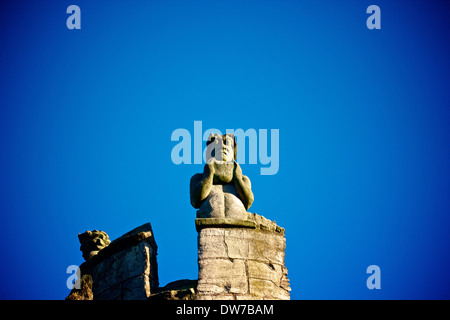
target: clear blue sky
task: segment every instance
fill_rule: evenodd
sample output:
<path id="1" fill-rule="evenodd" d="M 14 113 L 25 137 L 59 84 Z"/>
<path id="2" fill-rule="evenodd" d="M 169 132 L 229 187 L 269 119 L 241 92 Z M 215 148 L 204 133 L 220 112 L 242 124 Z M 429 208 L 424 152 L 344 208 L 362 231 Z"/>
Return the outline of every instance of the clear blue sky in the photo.
<path id="1" fill-rule="evenodd" d="M 193 134 L 194 121 L 202 121 L 204 129 L 280 129 L 279 172 L 271 176 L 260 176 L 260 164 L 241 166 L 252 182 L 255 201 L 250 211 L 263 215 L 286 229 L 286 261 L 294 299 L 383 299 L 450 298 L 449 249 L 450 202 L 449 93 L 450 76 L 448 18 L 450 6 L 444 1 L 220 1 L 72 1 L 2 1 L 0 5 L 0 187 L 1 299 L 63 299 L 68 293 L 66 267 L 83 263 L 76 234 L 85 230 L 102 229 L 113 239 L 146 222 L 151 222 L 158 247 L 160 285 L 183 278 L 197 279 L 197 234 L 194 227 L 195 211 L 189 204 L 189 178 L 202 170 L 202 165 L 174 165 L 170 156 L 175 143 L 169 138 L 176 128 L 185 128 Z M 66 29 L 66 8 L 73 3 L 81 7 L 81 30 Z M 381 30 L 366 29 L 366 8 L 373 3 L 381 7 Z M 366 268 L 373 263 L 381 268 L 381 290 L 366 289 Z"/>

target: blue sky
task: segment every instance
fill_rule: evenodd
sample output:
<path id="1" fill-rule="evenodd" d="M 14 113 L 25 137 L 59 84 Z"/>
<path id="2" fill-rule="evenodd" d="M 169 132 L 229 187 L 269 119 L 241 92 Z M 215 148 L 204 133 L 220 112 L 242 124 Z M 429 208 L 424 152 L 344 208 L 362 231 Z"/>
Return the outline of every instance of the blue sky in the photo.
<path id="1" fill-rule="evenodd" d="M 450 56 L 448 26 L 448 4 L 443 1 L 373 2 L 361 1 L 147 1 L 97 2 L 79 0 L 38 3 L 18 1 L 0 3 L 0 187 L 1 299 L 63 299 L 68 293 L 66 267 L 83 263 L 76 234 L 85 230 L 102 229 L 113 239 L 146 222 L 151 222 L 159 249 L 158 260 L 161 286 L 176 279 L 197 279 L 197 234 L 194 227 L 195 211 L 189 204 L 189 177 L 203 170 L 202 165 L 176 165 L 171 162 L 172 132 L 182 127 L 193 133 L 194 121 L 202 121 L 203 129 L 278 129 L 280 138 L 279 171 L 274 176 L 260 175 L 261 163 L 242 165 L 244 174 L 251 178 L 255 200 L 249 211 L 264 215 L 286 229 L 286 263 L 292 288 L 291 299 L 441 299 L 450 297 L 449 255 L 450 191 L 449 104 Z M 381 268 L 381 290 L 366 289 L 366 268 L 374 264 Z M 81 8 L 81 30 L 66 29 L 67 7 L 74 3 Z M 373 3 L 381 8 L 381 30 L 368 30 L 366 8 Z"/>

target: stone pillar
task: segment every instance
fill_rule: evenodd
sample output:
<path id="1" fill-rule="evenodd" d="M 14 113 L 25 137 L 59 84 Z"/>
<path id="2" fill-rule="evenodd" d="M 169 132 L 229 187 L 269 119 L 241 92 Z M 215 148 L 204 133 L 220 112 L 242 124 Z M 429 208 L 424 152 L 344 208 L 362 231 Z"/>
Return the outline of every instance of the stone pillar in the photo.
<path id="1" fill-rule="evenodd" d="M 93 284 L 92 288 L 94 300 L 146 300 L 150 295 L 159 285 L 158 281 L 157 262 L 156 258 L 157 252 L 157 246 L 155 241 L 150 223 L 147 223 L 129 232 L 117 239 L 113 241 L 110 245 L 99 251 L 97 255 L 90 259 L 82 269 L 87 269 L 92 276 Z"/>
<path id="2" fill-rule="evenodd" d="M 196 299 L 202 300 L 251 299 L 273 299 L 290 300 L 290 290 L 285 263 L 285 230 L 269 220 L 256 214 L 250 214 L 250 220 L 240 220 L 205 218 L 196 218 L 196 225 L 198 236 L 198 261 L 199 273 Z"/>

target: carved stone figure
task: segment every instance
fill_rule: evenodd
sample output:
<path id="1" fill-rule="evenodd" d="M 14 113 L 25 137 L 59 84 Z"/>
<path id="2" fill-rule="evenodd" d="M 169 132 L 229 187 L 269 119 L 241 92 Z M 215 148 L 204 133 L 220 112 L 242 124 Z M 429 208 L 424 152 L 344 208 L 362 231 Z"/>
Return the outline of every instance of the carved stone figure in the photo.
<path id="1" fill-rule="evenodd" d="M 84 233 L 77 234 L 81 245 L 80 248 L 83 258 L 87 261 L 96 255 L 101 250 L 110 244 L 111 242 L 108 235 L 102 231 L 95 230 L 91 231 L 87 231 Z"/>
<path id="2" fill-rule="evenodd" d="M 222 218 L 238 220 L 244 220 L 248 219 L 249 215 L 247 211 L 253 203 L 254 198 L 251 188 L 251 183 L 249 178 L 243 174 L 240 166 L 235 160 L 237 156 L 237 149 L 236 140 L 233 134 L 220 135 L 218 134 L 211 134 L 207 140 L 206 161 L 203 173 L 196 174 L 191 178 L 190 185 L 190 198 L 192 206 L 197 209 L 197 218 Z"/>

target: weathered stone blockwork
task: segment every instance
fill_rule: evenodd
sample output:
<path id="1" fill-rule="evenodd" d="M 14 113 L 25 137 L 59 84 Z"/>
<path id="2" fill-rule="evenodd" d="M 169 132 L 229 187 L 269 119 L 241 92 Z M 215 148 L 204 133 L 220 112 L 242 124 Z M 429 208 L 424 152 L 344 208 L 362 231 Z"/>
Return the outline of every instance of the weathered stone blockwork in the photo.
<path id="1" fill-rule="evenodd" d="M 221 300 L 234 300 L 289 299 L 289 282 L 285 265 L 285 231 L 273 222 L 255 214 L 249 214 L 248 219 L 242 220 L 208 218 L 195 220 L 198 233 L 198 280 L 180 280 L 172 282 L 160 288 L 158 283 L 157 248 L 150 222 L 129 232 L 112 242 L 80 266 L 82 276 L 80 289 L 73 289 L 66 299 L 73 300 Z"/>
<path id="2" fill-rule="evenodd" d="M 284 229 L 279 227 L 275 223 L 253 213 L 250 220 L 254 222 L 254 227 L 250 226 L 248 222 L 241 224 L 237 223 L 233 226 L 225 224 L 221 227 L 219 223 L 209 225 L 202 220 L 197 220 L 198 236 L 198 254 L 199 274 L 196 299 L 206 300 L 213 299 L 281 299 L 286 300 L 290 298 L 289 293 L 290 289 L 284 260 L 286 243 L 284 233 Z"/>
<path id="3" fill-rule="evenodd" d="M 158 276 L 156 254 L 157 256 L 157 246 L 155 241 L 150 223 L 147 223 L 127 233 L 121 237 L 115 240 L 108 246 L 98 252 L 98 254 L 81 266 L 82 274 L 88 274 L 92 276 L 92 291 L 94 300 L 146 300 L 158 286 Z"/>
<path id="4" fill-rule="evenodd" d="M 151 266 L 152 257 L 155 255 L 155 251 L 147 241 L 144 240 L 123 250 L 105 259 L 92 268 L 93 286 L 94 299 L 117 300 L 127 300 L 146 299 L 151 294 L 151 287 L 156 287 L 150 283 L 158 280 L 152 277 Z"/>

